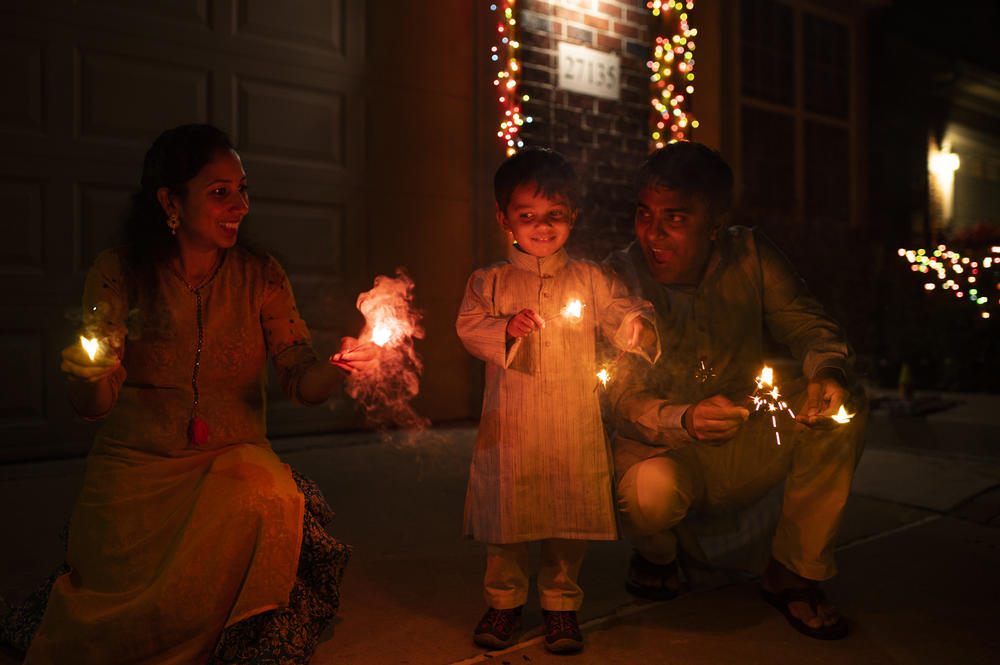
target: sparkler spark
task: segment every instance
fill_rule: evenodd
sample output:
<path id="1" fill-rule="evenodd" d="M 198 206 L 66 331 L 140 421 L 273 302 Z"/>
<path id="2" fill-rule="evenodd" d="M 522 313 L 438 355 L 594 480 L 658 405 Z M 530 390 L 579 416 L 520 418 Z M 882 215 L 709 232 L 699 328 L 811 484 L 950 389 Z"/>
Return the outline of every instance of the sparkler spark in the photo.
<path id="1" fill-rule="evenodd" d="M 841 405 L 837 414 L 830 417 L 839 424 L 846 424 L 853 418 L 855 414 L 848 414 L 845 409 L 844 405 Z"/>
<path id="2" fill-rule="evenodd" d="M 777 443 L 780 447 L 781 443 L 776 421 L 776 415 L 781 411 L 786 411 L 794 420 L 794 415 L 787 403 L 781 400 L 781 396 L 778 386 L 774 385 L 773 369 L 764 365 L 759 376 L 755 378 L 755 390 L 749 397 L 746 404 L 747 408 L 751 406 L 755 412 L 760 411 L 771 413 L 771 421 Z"/>
<path id="3" fill-rule="evenodd" d="M 602 368 L 599 372 L 597 372 L 596 376 L 601 382 L 602 386 L 606 387 L 607 383 L 610 378 L 610 374 L 606 368 Z"/>
<path id="4" fill-rule="evenodd" d="M 755 378 L 755 389 L 746 402 L 748 407 L 752 405 L 754 411 L 762 411 L 775 412 L 785 410 L 794 418 L 794 414 L 785 402 L 781 400 L 781 396 L 778 386 L 774 385 L 773 372 L 772 368 L 764 365 L 759 376 Z"/>
<path id="5" fill-rule="evenodd" d="M 582 312 L 584 305 L 579 299 L 573 299 L 568 302 L 564 308 L 560 312 L 562 316 L 568 319 L 580 319 L 582 316 Z"/>
<path id="6" fill-rule="evenodd" d="M 91 360 L 94 360 L 99 347 L 99 342 L 97 338 L 87 338 L 81 335 L 80 340 L 81 344 Z"/>
<path id="7" fill-rule="evenodd" d="M 389 327 L 383 324 L 376 324 L 372 331 L 372 342 L 379 347 L 385 346 L 390 340 L 392 336 L 392 333 Z"/>

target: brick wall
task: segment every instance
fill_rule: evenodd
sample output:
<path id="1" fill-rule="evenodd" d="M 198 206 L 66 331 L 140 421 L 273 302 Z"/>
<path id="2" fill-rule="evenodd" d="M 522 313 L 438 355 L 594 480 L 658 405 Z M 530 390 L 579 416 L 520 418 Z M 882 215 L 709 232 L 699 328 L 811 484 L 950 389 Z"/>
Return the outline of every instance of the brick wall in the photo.
<path id="1" fill-rule="evenodd" d="M 650 114 L 646 61 L 650 58 L 651 40 L 645 0 L 521 0 L 518 38 L 521 43 L 522 90 L 531 97 L 522 109 L 535 120 L 520 130 L 525 145 L 550 147 L 564 154 L 578 171 L 584 195 L 580 216 L 568 246 L 575 255 L 601 260 L 611 249 L 619 248 L 631 237 L 634 200 L 631 179 L 636 168 L 649 151 L 647 133 Z M 621 96 L 619 100 L 607 100 L 556 89 L 558 79 L 557 47 L 560 40 L 619 55 L 621 59 Z"/>

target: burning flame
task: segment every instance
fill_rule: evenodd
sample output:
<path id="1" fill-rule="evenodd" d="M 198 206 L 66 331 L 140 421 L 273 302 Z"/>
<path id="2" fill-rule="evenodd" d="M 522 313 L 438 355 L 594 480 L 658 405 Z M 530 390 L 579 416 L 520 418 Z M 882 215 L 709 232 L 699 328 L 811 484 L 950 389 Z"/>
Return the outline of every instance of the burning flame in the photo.
<path id="1" fill-rule="evenodd" d="M 780 411 L 785 411 L 794 419 L 794 414 L 786 402 L 782 401 L 778 386 L 774 385 L 773 369 L 764 365 L 759 376 L 755 378 L 756 387 L 752 395 L 750 395 L 746 403 L 748 409 L 751 405 L 754 411 L 770 412 L 772 425 L 777 445 L 781 445 L 780 436 L 778 430 L 776 417 Z"/>
<path id="2" fill-rule="evenodd" d="M 410 402 L 418 395 L 423 364 L 414 347 L 413 340 L 424 338 L 424 330 L 420 322 L 423 314 L 413 305 L 414 283 L 401 267 L 394 277 L 380 275 L 375 278 L 373 288 L 358 295 L 357 308 L 364 316 L 366 325 L 359 337 L 360 343 L 371 342 L 380 347 L 376 361 L 351 373 L 345 384 L 345 391 L 364 408 L 368 422 L 380 427 L 397 426 L 409 428 L 415 431 L 423 429 L 429 422 L 414 409 Z"/>
<path id="3" fill-rule="evenodd" d="M 838 423 L 842 424 L 846 424 L 853 418 L 855 414 L 848 414 L 845 409 L 844 405 L 841 405 L 837 414 L 833 415 L 832 419 Z"/>
<path id="4" fill-rule="evenodd" d="M 561 315 L 566 318 L 573 319 L 578 319 L 582 317 L 582 310 L 584 306 L 582 302 L 578 299 L 574 299 L 569 301 L 561 311 Z"/>
<path id="5" fill-rule="evenodd" d="M 606 387 L 607 383 L 610 378 L 610 375 L 607 369 L 601 369 L 596 375 L 599 380 L 600 380 L 602 385 Z"/>
<path id="6" fill-rule="evenodd" d="M 773 412 L 785 410 L 794 418 L 794 415 L 785 402 L 780 399 L 781 395 L 778 387 L 774 383 L 773 369 L 764 365 L 759 376 L 755 378 L 756 386 L 754 392 L 748 400 L 747 406 L 753 405 L 755 411 L 765 410 Z"/>
<path id="7" fill-rule="evenodd" d="M 412 282 L 404 282 L 401 277 L 395 279 L 379 275 L 375 282 L 375 288 L 360 295 L 358 299 L 358 308 L 365 316 L 367 327 L 360 337 L 360 341 L 369 341 L 382 348 L 398 346 L 411 337 L 423 337 L 423 332 L 417 323 L 419 316 L 414 316 L 410 310 Z"/>
<path id="8" fill-rule="evenodd" d="M 392 332 L 389 326 L 382 324 L 376 324 L 372 331 L 372 342 L 378 346 L 383 347 L 389 342 L 392 337 Z"/>
<path id="9" fill-rule="evenodd" d="M 92 339 L 81 336 L 80 339 L 81 344 L 91 360 L 94 360 L 99 347 L 99 342 L 97 338 L 92 338 Z"/>

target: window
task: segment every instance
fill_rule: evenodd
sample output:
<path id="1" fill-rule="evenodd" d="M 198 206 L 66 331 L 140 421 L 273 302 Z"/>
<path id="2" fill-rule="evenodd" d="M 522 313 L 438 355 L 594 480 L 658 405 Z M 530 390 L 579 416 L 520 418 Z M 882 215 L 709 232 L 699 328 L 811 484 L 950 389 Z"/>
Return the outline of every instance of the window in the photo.
<path id="1" fill-rule="evenodd" d="M 752 67 L 744 66 L 741 84 L 742 93 L 747 96 L 788 106 L 794 105 L 794 49 L 793 12 L 790 8 L 773 0 L 745 0 L 741 17 L 741 58 L 743 63 L 753 63 Z"/>
<path id="2" fill-rule="evenodd" d="M 843 16 L 822 14 L 804 0 L 741 0 L 738 25 L 739 45 L 739 171 L 743 188 L 742 201 L 747 212 L 754 217 L 776 216 L 808 227 L 823 224 L 847 226 L 856 218 L 860 175 L 857 171 L 857 122 L 852 111 L 858 85 L 851 75 L 855 65 L 853 46 L 855 31 L 850 13 Z"/>

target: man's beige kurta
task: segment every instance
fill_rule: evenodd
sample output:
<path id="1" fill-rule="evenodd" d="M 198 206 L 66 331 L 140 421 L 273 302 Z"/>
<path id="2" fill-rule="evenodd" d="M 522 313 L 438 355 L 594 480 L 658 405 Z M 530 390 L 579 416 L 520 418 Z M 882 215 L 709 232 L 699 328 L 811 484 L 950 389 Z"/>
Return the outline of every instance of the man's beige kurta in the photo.
<path id="1" fill-rule="evenodd" d="M 791 570 L 810 579 L 829 579 L 836 571 L 832 548 L 863 442 L 867 411 L 863 395 L 853 394 L 849 401 L 858 414 L 850 424 L 831 429 L 809 428 L 794 423 L 786 413 L 776 416 L 781 446 L 767 414 L 754 414 L 733 438 L 718 446 L 697 445 L 682 426 L 682 415 L 689 406 L 718 393 L 741 405 L 746 400 L 763 365 L 762 342 L 765 328 L 800 361 L 804 378 L 813 378 L 821 369 L 842 370 L 846 382 L 852 354 L 839 325 L 830 318 L 777 248 L 761 234 L 746 227 L 732 227 L 720 232 L 702 280 L 690 287 L 659 284 L 653 277 L 638 244 L 611 255 L 606 261 L 634 292 L 648 298 L 654 304 L 664 359 L 650 368 L 624 358 L 618 381 L 608 387 L 617 430 L 613 446 L 623 519 L 633 532 L 647 515 L 634 513 L 642 479 L 628 472 L 649 457 L 666 456 L 675 466 L 673 498 L 660 533 L 637 535 L 633 542 L 648 560 L 666 564 L 676 556 L 673 527 L 691 508 L 699 514 L 695 531 L 713 531 L 707 519 L 738 525 L 738 531 L 714 533 L 715 551 L 701 541 L 702 552 L 693 554 L 714 564 L 726 560 L 725 552 L 749 552 L 773 534 L 770 554 Z M 779 375 L 776 379 L 792 409 L 800 409 L 805 401 L 804 380 L 791 381 Z M 769 490 L 785 482 L 780 517 L 766 514 L 770 507 L 758 502 Z"/>
<path id="2" fill-rule="evenodd" d="M 669 286 L 658 283 L 650 273 L 638 243 L 610 255 L 606 263 L 633 293 L 650 299 L 655 309 L 664 359 L 653 368 L 632 362 L 619 371 L 619 379 L 609 387 L 616 418 L 615 460 L 619 477 L 633 464 L 668 449 L 684 447 L 693 441 L 680 422 L 687 407 L 719 393 L 740 405 L 746 400 L 763 365 L 763 339 L 765 328 L 801 362 L 803 377 L 812 378 L 820 369 L 833 368 L 846 373 L 853 356 L 840 327 L 826 312 L 778 249 L 764 236 L 746 227 L 734 226 L 720 232 L 704 275 L 697 287 Z"/>
<path id="3" fill-rule="evenodd" d="M 600 414 L 597 372 L 614 358 L 599 358 L 596 344 L 599 330 L 620 349 L 628 344 L 632 320 L 641 315 L 652 325 L 650 304 L 629 294 L 621 283 L 591 262 L 569 259 L 565 250 L 541 259 L 511 247 L 508 260 L 472 273 L 455 326 L 468 352 L 487 362 L 482 416 L 472 462 L 465 507 L 464 535 L 486 543 L 511 543 L 554 538 L 607 540 L 618 537 L 612 493 L 612 464 Z M 544 328 L 516 340 L 505 335 L 509 319 L 529 307 L 547 322 Z M 574 299 L 583 304 L 579 318 L 563 316 L 560 311 Z"/>

